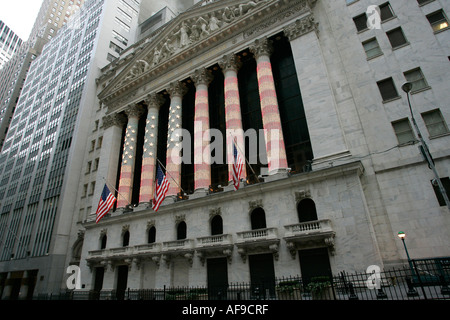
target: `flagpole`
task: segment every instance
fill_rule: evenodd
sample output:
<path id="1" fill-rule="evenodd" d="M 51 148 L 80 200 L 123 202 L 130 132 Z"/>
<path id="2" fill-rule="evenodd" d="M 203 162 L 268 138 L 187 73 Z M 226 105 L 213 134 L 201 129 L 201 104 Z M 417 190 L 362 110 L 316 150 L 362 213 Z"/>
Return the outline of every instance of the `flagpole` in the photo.
<path id="1" fill-rule="evenodd" d="M 157 157 L 156 159 L 158 162 L 163 168 L 166 172 L 168 174 L 169 174 L 173 181 L 174 181 L 184 194 L 186 194 L 186 193 L 183 189 L 172 176 L 167 170 L 164 166 Z"/>
<path id="2" fill-rule="evenodd" d="M 253 173 L 258 181 L 259 182 L 260 182 L 259 178 L 256 174 L 253 168 L 248 161 L 246 157 L 245 152 L 244 154 L 238 145 L 236 139 L 236 137 L 233 137 L 230 132 L 230 136 L 233 138 L 233 142 L 237 148 L 238 148 L 240 152 L 244 157 L 245 160 L 247 164 L 250 168 Z"/>
<path id="3" fill-rule="evenodd" d="M 119 195 L 128 203 L 129 206 L 131 204 L 129 203 L 127 198 L 122 195 L 115 187 L 112 187 L 112 189 L 114 189 L 117 193 Z M 109 188 L 110 186 L 108 184 L 108 183 L 104 177 L 102 177 L 105 182 L 105 183 Z"/>

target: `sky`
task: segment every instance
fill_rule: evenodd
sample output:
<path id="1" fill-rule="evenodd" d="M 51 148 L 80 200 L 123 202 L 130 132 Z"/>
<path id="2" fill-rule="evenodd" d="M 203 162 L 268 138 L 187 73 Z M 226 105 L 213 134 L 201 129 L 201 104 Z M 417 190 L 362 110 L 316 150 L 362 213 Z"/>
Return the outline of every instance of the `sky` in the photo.
<path id="1" fill-rule="evenodd" d="M 24 41 L 28 40 L 28 37 L 31 31 L 36 18 L 40 8 L 43 0 L 0 0 L 0 19 L 11 29 Z"/>

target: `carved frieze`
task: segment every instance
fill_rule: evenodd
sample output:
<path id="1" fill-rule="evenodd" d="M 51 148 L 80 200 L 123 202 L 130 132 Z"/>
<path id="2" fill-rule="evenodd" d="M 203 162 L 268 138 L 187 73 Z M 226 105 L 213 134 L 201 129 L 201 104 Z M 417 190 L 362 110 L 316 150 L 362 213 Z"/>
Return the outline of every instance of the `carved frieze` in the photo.
<path id="1" fill-rule="evenodd" d="M 285 32 L 292 36 L 306 32 L 318 26 L 314 21 L 311 10 L 315 4 L 316 0 L 298 0 L 294 1 L 280 0 L 256 0 L 252 1 L 229 1 L 226 7 L 221 6 L 220 1 L 204 2 L 181 14 L 176 18 L 165 29 L 159 30 L 140 43 L 139 49 L 135 48 L 134 57 L 130 58 L 131 54 L 127 55 L 124 59 L 131 59 L 129 67 L 125 68 L 99 96 L 104 103 L 110 105 L 123 105 L 136 100 L 137 95 L 145 94 L 147 87 L 141 85 L 164 74 L 178 63 L 183 62 L 205 50 L 212 48 L 227 38 L 231 38 L 240 34 L 245 39 L 260 33 L 265 33 L 268 29 L 279 25 L 292 18 L 307 15 L 307 17 L 299 19 L 298 23 L 285 28 Z M 237 70 L 239 66 L 239 60 L 231 54 L 223 58 L 219 63 L 223 70 L 230 68 Z M 258 54 L 270 53 L 270 45 L 261 43 L 255 49 Z"/>
<path id="2" fill-rule="evenodd" d="M 303 35 L 312 31 L 314 31 L 318 32 L 318 23 L 314 21 L 314 17 L 312 14 L 300 19 L 296 20 L 295 22 L 291 24 L 284 28 L 284 33 L 288 38 L 291 41 Z"/>

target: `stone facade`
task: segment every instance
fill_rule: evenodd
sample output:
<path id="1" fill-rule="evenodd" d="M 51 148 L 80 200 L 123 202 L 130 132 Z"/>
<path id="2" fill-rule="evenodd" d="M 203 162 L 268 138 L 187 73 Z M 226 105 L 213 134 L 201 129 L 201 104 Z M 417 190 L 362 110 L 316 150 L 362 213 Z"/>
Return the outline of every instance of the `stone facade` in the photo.
<path id="1" fill-rule="evenodd" d="M 118 288 L 120 282 L 132 289 L 208 285 L 208 259 L 225 258 L 227 262 L 227 282 L 249 282 L 252 278 L 251 256 L 270 255 L 276 277 L 289 276 L 308 272 L 300 256 L 306 251 L 323 248 L 333 274 L 343 271 L 365 271 L 370 264 L 387 268 L 405 263 L 406 255 L 396 232 L 405 230 L 411 257 L 418 258 L 449 255 L 449 209 L 439 204 L 431 183 L 434 176 L 422 159 L 416 144 L 400 145 L 391 123 L 410 116 L 407 101 L 399 86 L 407 80 L 402 73 L 420 66 L 430 87 L 413 94 L 413 107 L 422 132 L 428 132 L 421 114 L 439 108 L 445 126 L 449 121 L 448 92 L 443 85 L 448 78 L 449 30 L 434 32 L 424 16 L 437 10 L 450 11 L 445 1 L 436 1 L 422 6 L 410 1 L 390 1 L 392 17 L 382 22 L 380 29 L 356 31 L 352 18 L 364 12 L 371 3 L 362 0 L 348 5 L 343 1 L 300 0 L 296 1 L 261 0 L 257 1 L 203 1 L 175 18 L 163 28 L 137 44 L 118 61 L 104 68 L 98 83 L 100 104 L 104 107 L 96 120 L 103 120 L 103 143 L 98 170 L 99 174 L 90 212 L 85 212 L 79 228 L 85 231 L 80 265 L 84 290 L 109 290 Z M 169 151 L 165 163 L 172 188 L 157 214 L 152 210 L 149 197 L 154 189 L 148 183 L 154 179 L 157 152 L 154 126 L 170 120 L 168 130 L 182 126 L 183 96 L 187 90 L 172 89 L 187 79 L 194 80 L 196 92 L 205 96 L 210 79 L 198 77 L 203 69 L 216 65 L 223 70 L 227 128 L 241 128 L 240 103 L 236 82 L 240 65 L 230 58 L 244 52 L 255 56 L 264 129 L 281 127 L 277 98 L 279 92 L 272 77 L 271 42 L 278 36 L 289 40 L 313 153 L 312 166 L 301 171 L 290 172 L 284 144 L 290 136 L 286 134 L 266 139 L 267 172 L 261 171 L 259 183 L 242 181 L 240 190 L 234 191 L 231 181 L 217 192 L 207 188 L 210 174 L 207 166 L 196 166 L 195 173 L 196 188 L 192 193 L 181 190 L 181 170 L 170 161 Z M 128 168 L 130 150 L 128 130 L 139 131 L 129 124 L 146 126 L 140 190 L 146 194 L 136 202 L 131 201 L 136 175 L 118 173 Z M 441 135 L 426 138 L 441 178 L 449 177 L 449 130 Z M 95 208 L 105 181 L 117 187 L 118 206 L 96 225 Z M 393 77 L 399 96 L 389 101 L 382 101 L 377 81 Z M 385 34 L 398 27 L 402 28 L 409 42 L 404 46 L 393 50 Z M 368 59 L 362 44 L 375 37 L 383 55 Z M 137 106 L 147 111 L 147 121 L 138 122 L 128 111 Z M 317 217 L 302 221 L 304 206 L 312 201 Z M 206 107 L 196 100 L 197 119 L 207 122 Z M 255 212 L 262 212 L 265 219 L 263 227 L 255 228 L 252 220 Z M 219 235 L 212 232 L 213 219 L 219 215 L 223 225 Z M 120 122 L 110 120 L 117 117 L 127 117 L 127 132 Z M 168 105 L 156 101 L 155 95 L 164 95 Z M 169 117 L 161 120 L 162 108 L 169 108 Z M 149 242 L 149 232 L 156 229 L 156 238 Z M 98 282 L 98 268 L 103 268 L 102 281 Z M 167 151 L 177 145 L 167 140 Z M 180 226 L 186 227 L 184 236 L 179 236 Z M 125 279 L 118 272 L 127 267 Z M 125 143 L 120 160 L 121 138 Z"/>

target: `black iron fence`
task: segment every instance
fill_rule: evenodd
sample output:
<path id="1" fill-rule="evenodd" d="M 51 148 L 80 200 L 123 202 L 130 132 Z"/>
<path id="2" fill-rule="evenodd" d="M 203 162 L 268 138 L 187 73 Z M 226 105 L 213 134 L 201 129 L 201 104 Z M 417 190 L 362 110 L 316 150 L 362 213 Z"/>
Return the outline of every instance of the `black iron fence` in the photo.
<path id="1" fill-rule="evenodd" d="M 49 294 L 39 295 L 36 299 L 47 300 L 116 300 L 120 299 L 129 300 L 317 300 L 378 300 L 382 299 L 393 300 L 403 300 L 450 299 L 450 257 L 432 259 L 412 260 L 404 268 L 381 271 L 375 267 L 361 273 L 352 273 L 342 272 L 333 276 L 319 276 L 306 279 L 299 277 L 288 277 L 278 278 L 272 281 L 264 281 L 249 283 L 231 283 L 225 286 L 217 287 L 165 287 L 157 289 L 130 289 L 120 292 L 115 290 L 87 291 L 80 290 L 72 291 L 66 291 L 56 294 Z"/>

